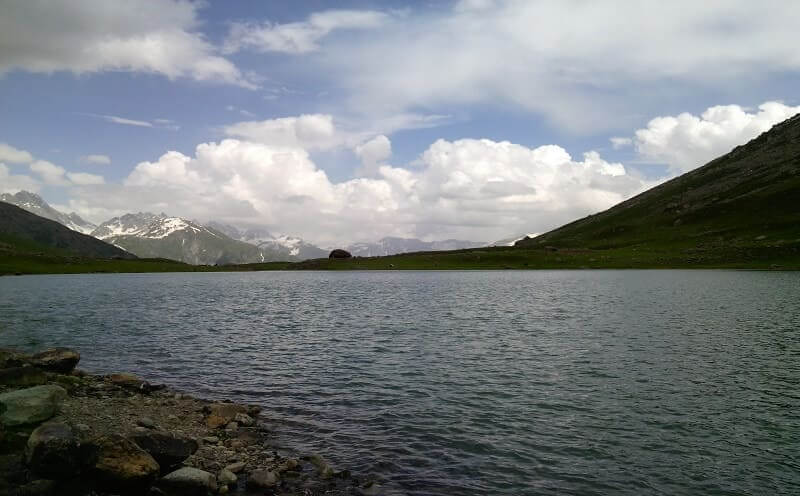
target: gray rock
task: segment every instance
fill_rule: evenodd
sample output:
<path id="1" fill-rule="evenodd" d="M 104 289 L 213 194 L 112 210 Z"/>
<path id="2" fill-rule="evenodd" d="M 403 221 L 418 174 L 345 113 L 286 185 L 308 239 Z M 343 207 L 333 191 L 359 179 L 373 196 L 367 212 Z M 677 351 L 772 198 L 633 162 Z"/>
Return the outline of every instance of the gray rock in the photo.
<path id="1" fill-rule="evenodd" d="M 181 496 L 190 496 L 209 495 L 214 494 L 217 490 L 216 480 L 213 474 L 199 469 L 188 467 L 183 467 L 165 476 L 158 481 L 158 487 L 168 495 Z"/>
<path id="2" fill-rule="evenodd" d="M 208 436 L 202 438 L 203 442 L 207 444 L 215 444 L 219 442 L 219 437 L 215 436 Z"/>
<path id="3" fill-rule="evenodd" d="M 137 432 L 130 437 L 137 445 L 148 453 L 158 462 L 163 471 L 173 468 L 179 465 L 190 456 L 198 450 L 198 444 L 194 439 L 176 434 L 163 431 L 147 430 L 143 432 Z"/>
<path id="4" fill-rule="evenodd" d="M 0 348 L 0 368 L 21 367 L 30 363 L 30 355 L 24 353 L 14 349 L 6 348 Z"/>
<path id="5" fill-rule="evenodd" d="M 237 413 L 234 419 L 235 422 L 244 427 L 249 427 L 255 424 L 255 420 L 249 415 L 244 413 Z"/>
<path id="6" fill-rule="evenodd" d="M 26 459 L 30 469 L 37 475 L 46 479 L 61 479 L 72 478 L 77 474 L 79 467 L 79 444 L 73 432 L 67 424 L 60 422 L 50 422 L 40 426 L 33 431 L 28 439 L 26 453 Z"/>
<path id="7" fill-rule="evenodd" d="M 26 367 L 16 367 L 0 369 L 0 384 L 18 387 L 27 387 L 46 384 L 47 380 L 47 376 L 42 370 L 35 367 L 24 366 Z"/>
<path id="8" fill-rule="evenodd" d="M 0 422 L 7 426 L 15 426 L 40 423 L 52 417 L 57 411 L 60 404 L 67 396 L 67 392 L 59 386 L 53 385 L 42 385 L 14 391 L 0 395 Z"/>
<path id="9" fill-rule="evenodd" d="M 237 462 L 228 465 L 224 467 L 224 469 L 229 471 L 233 473 L 233 474 L 237 474 L 243 470 L 245 468 L 246 464 L 245 462 Z"/>
<path id="10" fill-rule="evenodd" d="M 148 417 L 142 417 L 137 421 L 137 425 L 144 427 L 148 429 L 154 429 L 157 427 L 156 426 L 153 420 Z"/>
<path id="11" fill-rule="evenodd" d="M 237 481 L 237 477 L 234 473 L 227 469 L 223 468 L 219 473 L 217 477 L 217 481 L 220 486 L 226 486 L 235 484 Z"/>
<path id="12" fill-rule="evenodd" d="M 233 421 L 237 413 L 248 413 L 248 407 L 244 405 L 240 405 L 232 403 L 216 403 L 206 407 L 208 415 L 206 418 L 206 425 L 211 429 L 215 429 L 223 427 Z"/>
<path id="13" fill-rule="evenodd" d="M 37 367 L 47 371 L 63 374 L 68 374 L 74 369 L 80 360 L 80 354 L 74 350 L 66 348 L 53 348 L 34 354 L 31 358 L 31 363 Z"/>
<path id="14" fill-rule="evenodd" d="M 225 430 L 228 432 L 234 432 L 238 431 L 238 427 L 239 427 L 237 422 L 231 422 L 226 425 Z"/>
<path id="15" fill-rule="evenodd" d="M 86 451 L 89 455 L 88 473 L 98 489 L 114 493 L 129 494 L 142 494 L 151 486 L 158 476 L 160 467 L 153 457 L 132 441 L 117 434 L 96 438 L 89 443 Z"/>
<path id="16" fill-rule="evenodd" d="M 279 481 L 277 474 L 271 471 L 263 469 L 255 470 L 250 473 L 247 480 L 248 489 L 270 489 L 277 485 Z"/>
<path id="17" fill-rule="evenodd" d="M 333 477 L 335 473 L 333 469 L 320 455 L 315 454 L 308 457 L 308 460 L 316 467 L 319 474 L 322 478 L 329 478 Z"/>

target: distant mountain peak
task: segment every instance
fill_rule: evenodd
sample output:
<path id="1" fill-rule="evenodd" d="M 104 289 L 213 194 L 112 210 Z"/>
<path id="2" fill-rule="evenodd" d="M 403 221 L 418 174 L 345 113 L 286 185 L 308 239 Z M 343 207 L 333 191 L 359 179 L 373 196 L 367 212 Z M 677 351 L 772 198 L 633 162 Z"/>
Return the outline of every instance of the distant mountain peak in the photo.
<path id="1" fill-rule="evenodd" d="M 0 195 L 0 201 L 12 204 L 41 217 L 55 221 L 71 229 L 84 234 L 90 234 L 96 227 L 94 224 L 81 218 L 77 213 L 73 212 L 66 214 L 53 208 L 38 194 L 23 190 L 13 194 L 7 193 Z"/>

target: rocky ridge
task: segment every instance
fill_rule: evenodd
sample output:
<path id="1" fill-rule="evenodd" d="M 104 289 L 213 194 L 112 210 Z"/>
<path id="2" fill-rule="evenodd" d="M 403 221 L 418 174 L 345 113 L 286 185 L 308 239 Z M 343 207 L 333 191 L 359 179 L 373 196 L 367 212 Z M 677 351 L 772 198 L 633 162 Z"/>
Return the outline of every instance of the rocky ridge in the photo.
<path id="1" fill-rule="evenodd" d="M 319 456 L 294 457 L 279 453 L 269 447 L 270 432 L 259 419 L 259 406 L 203 400 L 149 382 L 132 374 L 91 375 L 74 368 L 81 357 L 75 350 L 56 348 L 33 355 L 10 349 L 0 349 L 0 495 L 162 495 L 265 494 L 342 495 L 381 494 L 378 484 L 361 482 L 346 471 L 336 471 Z"/>

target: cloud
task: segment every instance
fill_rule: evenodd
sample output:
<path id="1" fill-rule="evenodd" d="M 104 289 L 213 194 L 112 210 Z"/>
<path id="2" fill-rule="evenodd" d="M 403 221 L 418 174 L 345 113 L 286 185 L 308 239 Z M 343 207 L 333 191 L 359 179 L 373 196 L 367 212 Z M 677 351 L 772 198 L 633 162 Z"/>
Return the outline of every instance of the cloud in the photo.
<path id="1" fill-rule="evenodd" d="M 307 149 L 329 149 L 341 145 L 345 139 L 343 135 L 337 132 L 331 115 L 323 114 L 308 114 L 297 117 L 289 117 L 258 121 L 248 121 L 240 122 L 224 127 L 224 133 L 228 136 L 235 137 L 279 147 L 295 147 Z"/>
<path id="2" fill-rule="evenodd" d="M 626 137 L 613 137 L 609 139 L 612 144 L 613 149 L 617 150 L 620 149 L 631 146 L 633 143 L 633 139 Z"/>
<path id="3" fill-rule="evenodd" d="M 5 143 L 0 143 L 0 162 L 17 163 L 29 163 L 33 161 L 33 157 L 28 151 L 17 149 Z"/>
<path id="4" fill-rule="evenodd" d="M 356 117 L 335 120 L 331 114 L 310 114 L 257 121 L 243 121 L 224 126 L 223 133 L 228 136 L 273 146 L 302 148 L 310 151 L 329 150 L 341 147 L 354 149 L 368 140 L 380 135 L 387 135 L 400 130 L 431 128 L 450 122 L 450 117 L 443 115 L 428 115 L 413 113 L 403 113 L 394 115 L 376 116 L 372 118 Z M 236 110 L 236 107 L 230 106 L 229 110 Z"/>
<path id="5" fill-rule="evenodd" d="M 224 52 L 231 53 L 246 49 L 262 52 L 279 52 L 295 54 L 307 53 L 319 49 L 318 41 L 335 30 L 374 29 L 384 24 L 389 18 L 387 14 L 376 11 L 342 10 L 330 10 L 312 14 L 306 21 L 283 24 L 275 24 L 268 21 L 261 23 L 233 23 L 224 45 Z"/>
<path id="6" fill-rule="evenodd" d="M 789 0 L 775 0 L 769 9 L 759 9 L 756 16 L 750 0 L 719 2 L 649 2 L 627 1 L 615 3 L 613 8 L 603 2 L 574 2 L 554 0 L 511 0 L 492 2 L 459 2 L 455 7 L 411 12 L 407 22 L 388 22 L 357 37 L 331 37 L 321 50 L 308 56 L 314 63 L 312 77 L 330 79 L 330 84 L 345 91 L 348 111 L 398 113 L 412 109 L 431 112 L 456 105 L 488 105 L 543 114 L 560 127 L 585 132 L 626 127 L 641 118 L 641 113 L 690 92 L 747 87 L 760 89 L 764 80 L 774 74 L 796 75 L 800 69 L 800 51 L 796 50 L 797 28 L 800 23 L 800 3 Z"/>
<path id="7" fill-rule="evenodd" d="M 15 193 L 21 190 L 36 192 L 41 188 L 41 183 L 30 176 L 24 175 L 11 174 L 9 168 L 4 164 L 0 162 L 0 193 Z"/>
<path id="8" fill-rule="evenodd" d="M 107 165 L 111 164 L 111 159 L 108 155 L 98 154 L 91 154 L 83 157 L 83 161 L 90 164 L 103 165 Z"/>
<path id="9" fill-rule="evenodd" d="M 356 172 L 357 175 L 371 177 L 377 174 L 379 165 L 387 160 L 392 154 L 390 140 L 384 135 L 379 135 L 372 139 L 355 147 L 355 154 L 361 161 L 362 165 Z"/>
<path id="10" fill-rule="evenodd" d="M 710 107 L 699 116 L 688 113 L 682 113 L 676 116 L 663 116 L 652 119 L 644 129 L 640 129 L 635 132 L 634 144 L 639 154 L 649 160 L 667 164 L 672 172 L 676 174 L 685 172 L 698 167 L 765 132 L 774 125 L 800 112 L 800 106 L 793 107 L 777 102 L 767 102 L 759 105 L 757 112 L 748 112 L 745 108 L 738 105 L 727 105 Z"/>
<path id="11" fill-rule="evenodd" d="M 145 121 L 131 119 L 117 116 L 109 115 L 102 115 L 100 117 L 109 122 L 118 124 L 134 126 L 143 127 L 153 127 L 152 123 Z"/>
<path id="12" fill-rule="evenodd" d="M 103 184 L 106 182 L 102 176 L 94 174 L 78 172 L 67 172 L 66 175 L 71 182 L 76 185 L 94 185 Z"/>
<path id="13" fill-rule="evenodd" d="M 515 232 L 543 231 L 580 216 L 608 207 L 652 185 L 617 163 L 606 162 L 595 152 L 587 152 L 580 160 L 573 159 L 563 148 L 553 145 L 531 148 L 507 142 L 484 140 L 435 141 L 418 159 L 414 170 L 387 164 L 391 142 L 380 136 L 362 145 L 359 156 L 377 167 L 373 175 L 334 183 L 311 159 L 308 151 L 298 146 L 227 139 L 198 145 L 193 156 L 171 151 L 152 161 L 140 162 L 121 185 L 101 185 L 78 188 L 73 198 L 81 214 L 101 207 L 108 211 L 162 210 L 171 214 L 206 220 L 217 220 L 243 225 L 263 225 L 280 232 L 289 232 L 326 246 L 375 239 L 385 235 L 412 236 L 430 239 L 458 238 L 491 241 Z"/>
<path id="14" fill-rule="evenodd" d="M 165 129 L 176 131 L 180 129 L 180 126 L 175 124 L 173 120 L 159 118 L 151 121 L 135 119 L 113 115 L 86 113 L 81 114 L 101 119 L 111 123 L 139 127 Z"/>
<path id="15" fill-rule="evenodd" d="M 103 0 L 28 0 L 7 3 L 0 18 L 0 73 L 17 70 L 41 73 L 67 71 L 79 74 L 106 71 L 127 71 L 159 74 L 171 79 L 188 78 L 200 81 L 213 81 L 253 88 L 257 86 L 245 78 L 235 65 L 216 53 L 215 48 L 196 30 L 199 25 L 197 10 L 202 4 L 198 2 L 163 0 L 145 0 L 134 2 L 107 2 Z"/>
<path id="16" fill-rule="evenodd" d="M 37 160 L 32 162 L 29 167 L 31 171 L 39 175 L 45 184 L 55 186 L 66 186 L 70 184 L 68 180 L 65 178 L 66 170 L 62 167 L 56 165 L 46 160 Z"/>

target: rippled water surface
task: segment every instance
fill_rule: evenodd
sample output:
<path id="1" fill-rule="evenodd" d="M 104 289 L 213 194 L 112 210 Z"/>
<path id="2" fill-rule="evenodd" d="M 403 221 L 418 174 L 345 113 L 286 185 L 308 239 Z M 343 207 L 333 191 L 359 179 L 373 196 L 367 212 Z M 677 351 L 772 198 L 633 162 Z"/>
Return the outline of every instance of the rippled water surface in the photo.
<path id="1" fill-rule="evenodd" d="M 33 349 L 55 345 L 74 346 L 83 352 L 82 367 L 97 372 L 130 371 L 201 395 L 260 403 L 275 421 L 276 443 L 302 453 L 319 452 L 339 466 L 386 480 L 386 490 L 398 494 L 440 495 L 519 494 L 721 494 L 800 494 L 800 273 L 689 271 L 609 271 L 503 272 L 258 273 L 37 276 L 0 278 L 0 345 Z"/>

